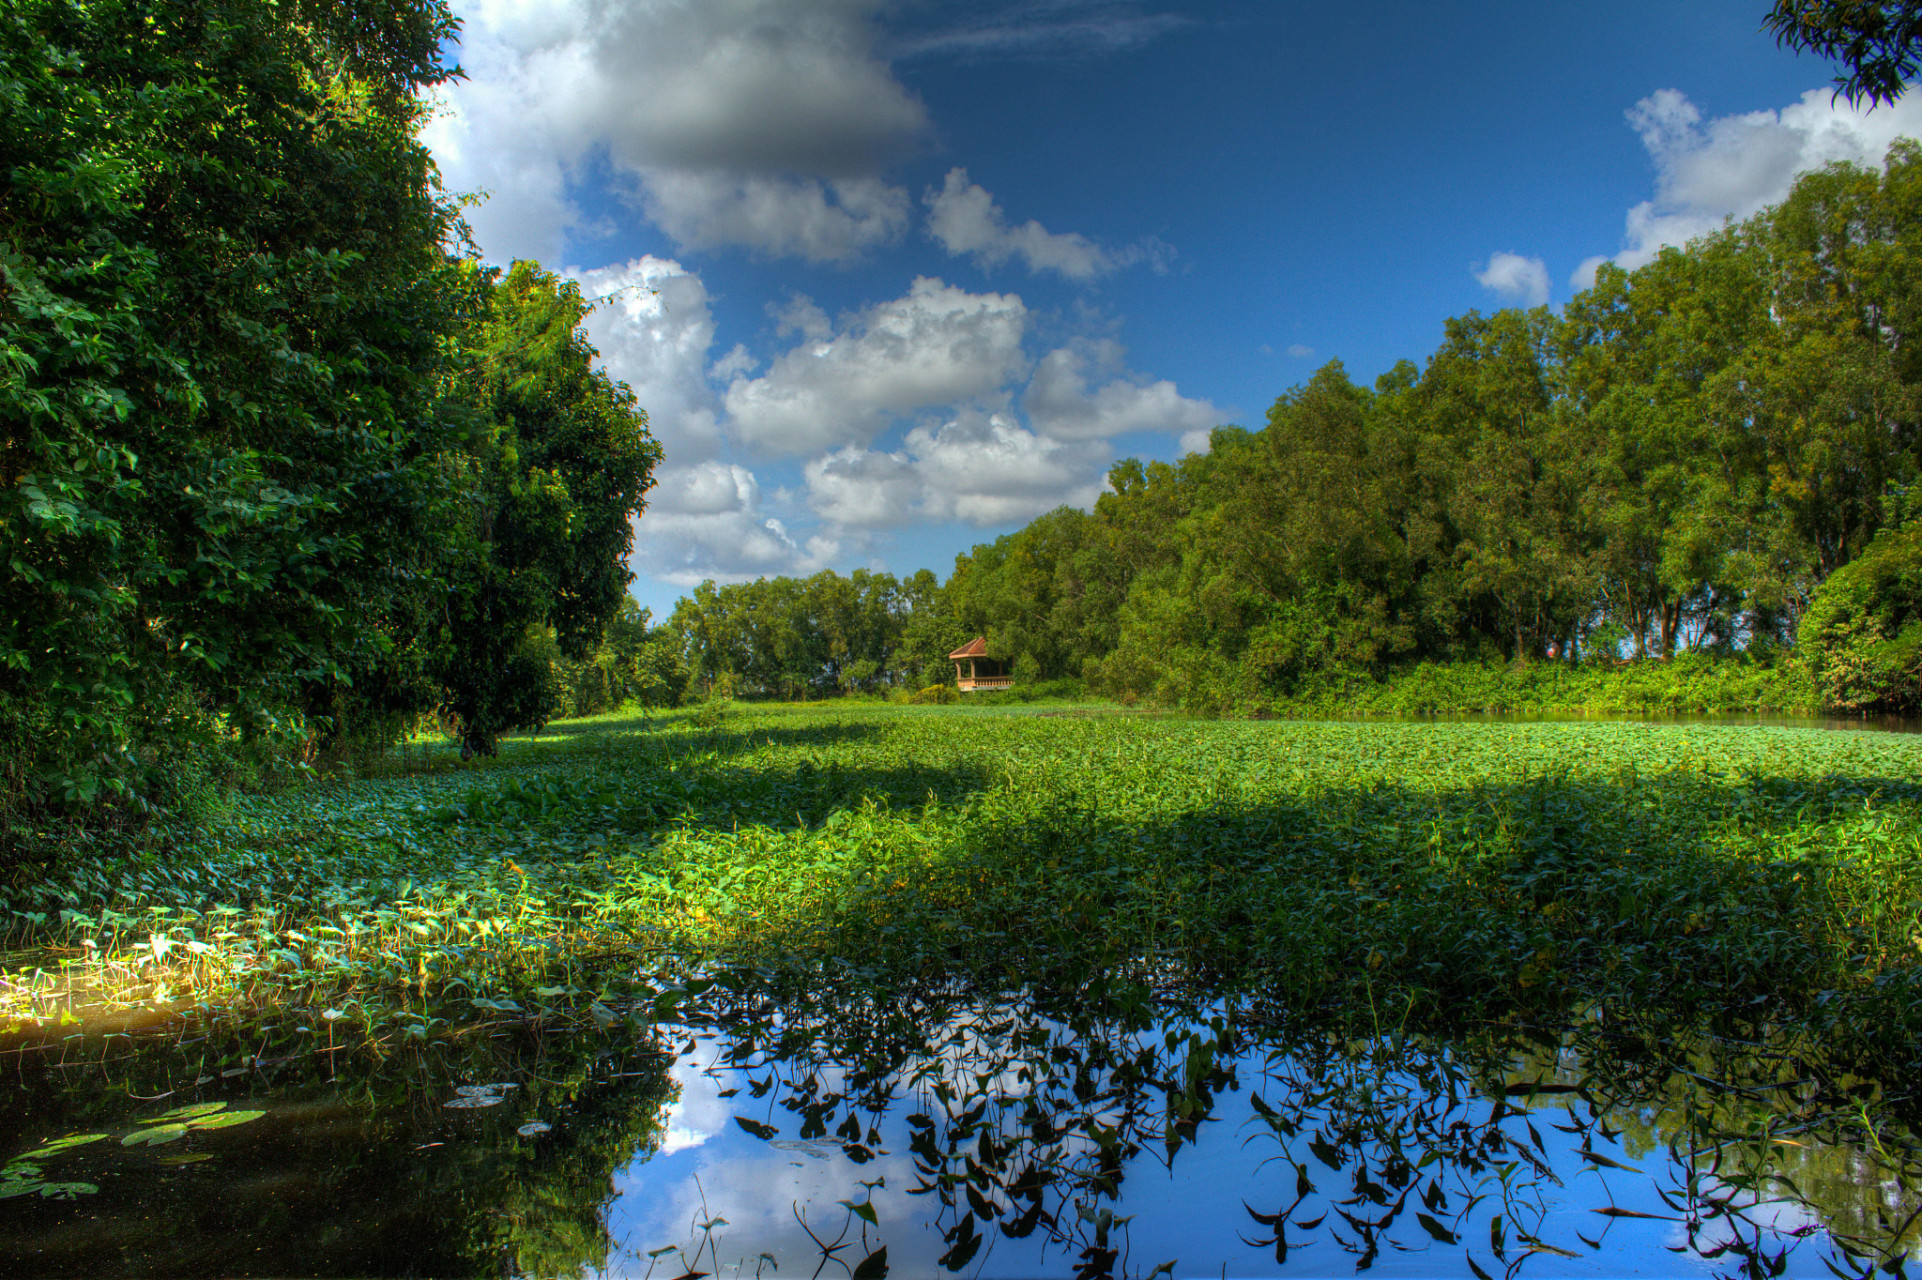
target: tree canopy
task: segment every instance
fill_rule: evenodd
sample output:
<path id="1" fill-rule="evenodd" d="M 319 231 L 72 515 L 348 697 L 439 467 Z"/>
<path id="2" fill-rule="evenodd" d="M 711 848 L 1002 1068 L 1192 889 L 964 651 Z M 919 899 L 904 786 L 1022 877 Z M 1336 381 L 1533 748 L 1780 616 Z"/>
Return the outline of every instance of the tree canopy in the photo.
<path id="1" fill-rule="evenodd" d="M 428 109 L 423 92 L 455 73 L 441 56 L 458 24 L 441 0 L 353 0 L 265 5 L 248 0 L 21 0 L 0 11 L 0 551 L 0 768 L 8 806 L 116 798 L 136 811 L 189 786 L 219 742 L 274 741 L 299 752 L 358 737 L 391 739 L 405 716 L 448 707 L 482 750 L 503 727 L 538 723 L 550 706 L 493 659 L 550 625 L 571 653 L 591 649 L 625 593 L 629 526 L 659 455 L 629 394 L 590 369 L 579 294 L 529 265 L 501 277 L 449 251 L 465 234 L 417 133 Z"/>
<path id="2" fill-rule="evenodd" d="M 1470 314 L 1447 321 L 1440 346 L 1420 365 L 1407 361 L 1362 387 L 1335 361 L 1277 399 L 1261 429 L 1217 428 L 1207 451 L 1169 463 L 1119 462 L 1091 513 L 1064 507 L 959 557 L 946 583 L 897 606 L 896 634 L 928 634 L 910 662 L 899 644 L 876 650 L 879 673 L 909 685 L 945 678 L 937 654 L 978 634 L 1025 679 L 1082 678 L 1097 692 L 1206 709 L 1257 708 L 1314 684 L 1381 675 L 1424 660 L 1530 662 L 1775 652 L 1829 633 L 1802 626 L 1828 581 L 1874 546 L 1917 468 L 1922 382 L 1916 343 L 1922 239 L 1922 148 L 1899 141 L 1881 170 L 1839 164 L 1802 177 L 1784 203 L 1629 272 L 1610 265 L 1563 309 Z M 741 678 L 741 692 L 824 691 L 841 684 L 819 646 L 784 638 L 816 635 L 831 588 L 819 579 L 704 588 L 675 615 L 694 667 Z"/>

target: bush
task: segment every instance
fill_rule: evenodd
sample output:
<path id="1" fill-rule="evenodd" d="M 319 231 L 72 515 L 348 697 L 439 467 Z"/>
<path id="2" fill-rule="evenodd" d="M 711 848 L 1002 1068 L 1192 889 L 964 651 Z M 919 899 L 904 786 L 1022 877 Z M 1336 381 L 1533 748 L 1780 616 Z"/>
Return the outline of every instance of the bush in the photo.
<path id="1" fill-rule="evenodd" d="M 1799 647 L 1823 706 L 1846 711 L 1911 712 L 1922 707 L 1922 523 L 1881 533 L 1858 558 L 1829 576 L 1804 617 L 1798 632 Z"/>

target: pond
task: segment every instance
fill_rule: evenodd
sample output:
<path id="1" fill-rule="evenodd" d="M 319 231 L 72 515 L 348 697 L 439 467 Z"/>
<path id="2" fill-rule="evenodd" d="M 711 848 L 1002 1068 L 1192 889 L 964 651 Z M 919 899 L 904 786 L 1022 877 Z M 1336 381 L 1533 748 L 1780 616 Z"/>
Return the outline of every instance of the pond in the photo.
<path id="1" fill-rule="evenodd" d="M 1888 1101 L 1782 1031 L 1715 1038 L 1617 1026 L 1599 1012 L 1556 1036 L 1507 1027 L 1452 1041 L 1395 1034 L 1339 1035 L 1253 1002 L 1196 1006 L 1098 979 L 1063 999 L 888 988 L 824 974 L 807 988 L 729 972 L 695 984 L 672 1024 L 618 1017 L 599 1033 L 554 1034 L 535 1019 L 501 1016 L 424 1047 L 331 1040 L 320 1010 L 244 1025 L 186 1012 L 130 1035 L 61 1028 L 14 1042 L 0 1140 L 0 1274 L 23 1276 L 775 1276 L 1526 1275 L 1899 1273 L 1916 1242 L 1922 1187 Z"/>

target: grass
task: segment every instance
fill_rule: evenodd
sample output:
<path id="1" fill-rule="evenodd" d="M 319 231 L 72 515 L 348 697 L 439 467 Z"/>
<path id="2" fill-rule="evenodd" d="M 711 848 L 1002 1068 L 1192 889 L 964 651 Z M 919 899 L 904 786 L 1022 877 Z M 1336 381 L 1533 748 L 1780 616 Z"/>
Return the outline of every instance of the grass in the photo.
<path id="1" fill-rule="evenodd" d="M 16 895 L 4 1011 L 17 1031 L 42 1035 L 81 1015 L 137 1021 L 152 1008 L 310 1008 L 339 1034 L 429 1041 L 474 1016 L 602 1024 L 669 1013 L 699 974 L 742 968 L 805 973 L 828 965 L 882 984 L 941 978 L 998 990 L 1123 974 L 1161 988 L 1255 991 L 1361 1027 L 1565 1020 L 1595 1010 L 1654 1020 L 1739 1016 L 1814 1019 L 1877 1056 L 1906 1055 L 1922 1022 L 1922 737 L 1784 729 L 1588 724 L 1246 723 L 928 707 L 768 707 L 640 720 L 615 716 L 561 724 L 477 769 L 430 751 L 414 773 L 238 800 L 220 817 L 140 855 L 90 858 Z"/>

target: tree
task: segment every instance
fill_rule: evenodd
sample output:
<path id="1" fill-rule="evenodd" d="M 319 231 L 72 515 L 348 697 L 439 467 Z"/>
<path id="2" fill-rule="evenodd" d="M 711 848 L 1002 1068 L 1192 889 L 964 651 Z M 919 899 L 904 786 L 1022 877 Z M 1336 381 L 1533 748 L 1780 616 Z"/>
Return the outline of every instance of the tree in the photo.
<path id="1" fill-rule="evenodd" d="M 441 0 L 363 0 L 274 6 L 247 0 L 18 0 L 0 11 L 0 450 L 0 616 L 0 768 L 14 803 L 120 795 L 136 806 L 165 799 L 186 775 L 188 731 L 299 732 L 303 689 L 380 667 L 388 636 L 366 624 L 410 577 L 430 573 L 457 497 L 443 460 L 460 433 L 432 409 L 444 374 L 445 338 L 463 327 L 477 302 L 473 278 L 444 254 L 458 227 L 415 130 L 428 108 L 421 92 L 452 74 L 439 55 L 457 25 Z"/>
<path id="2" fill-rule="evenodd" d="M 599 369 L 581 323 L 590 309 L 577 286 L 526 262 L 518 262 L 487 291 L 488 309 L 473 338 L 472 361 L 455 401 L 479 436 L 468 529 L 473 553 L 453 580 L 435 662 L 444 716 L 457 728 L 465 752 L 492 754 L 502 733 L 543 725 L 559 709 L 559 691 L 541 644 L 550 627 L 561 656 L 578 662 L 592 655 L 627 600 L 634 519 L 641 513 L 661 451 L 630 391 Z"/>
<path id="3" fill-rule="evenodd" d="M 1811 52 L 1843 64 L 1847 71 L 1836 77 L 1837 93 L 1855 105 L 1865 98 L 1873 105 L 1893 103 L 1922 64 L 1922 4 L 1912 0 L 1777 0 L 1762 25 L 1775 35 L 1778 45 Z"/>

